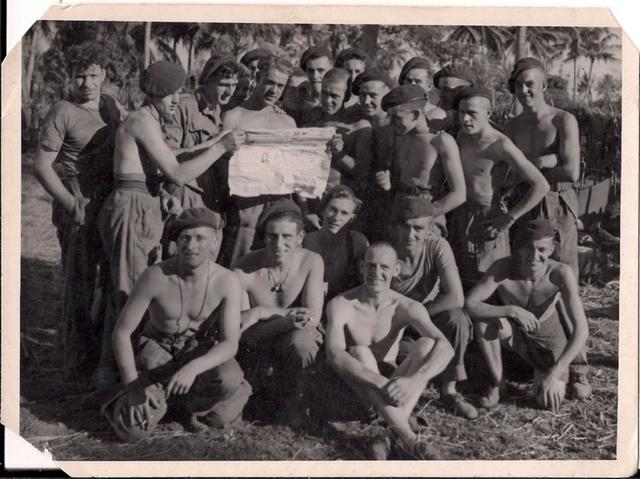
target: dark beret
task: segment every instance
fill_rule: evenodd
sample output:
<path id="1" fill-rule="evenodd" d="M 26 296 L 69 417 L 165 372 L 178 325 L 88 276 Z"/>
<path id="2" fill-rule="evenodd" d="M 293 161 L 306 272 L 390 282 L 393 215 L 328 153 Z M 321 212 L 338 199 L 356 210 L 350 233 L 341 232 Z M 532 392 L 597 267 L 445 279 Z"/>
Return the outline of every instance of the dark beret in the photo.
<path id="1" fill-rule="evenodd" d="M 144 94 L 154 97 L 164 97 L 173 94 L 183 86 L 186 76 L 184 69 L 180 65 L 167 61 L 158 61 L 145 69 L 140 78 L 140 87 Z"/>
<path id="2" fill-rule="evenodd" d="M 368 58 L 367 54 L 362 49 L 358 48 L 348 48 L 341 51 L 338 55 L 335 62 L 336 66 L 344 67 L 343 63 L 349 59 L 356 58 L 362 61 L 367 62 Z"/>
<path id="3" fill-rule="evenodd" d="M 472 85 L 474 85 L 475 81 L 474 75 L 470 69 L 461 65 L 446 65 L 434 75 L 433 80 L 434 86 L 440 90 L 439 81 L 444 78 L 455 78 L 467 81 Z"/>
<path id="4" fill-rule="evenodd" d="M 393 83 L 391 79 L 387 73 L 383 70 L 376 68 L 372 68 L 366 70 L 358 75 L 354 80 L 352 84 L 352 93 L 355 95 L 359 95 L 360 85 L 367 82 L 372 81 L 379 81 L 384 83 L 390 88 L 392 88 Z"/>
<path id="5" fill-rule="evenodd" d="M 520 248 L 533 241 L 544 238 L 557 238 L 557 232 L 550 221 L 546 219 L 538 219 L 536 220 L 531 220 L 521 223 L 517 223 L 514 227 L 515 233 L 513 236 L 512 245 L 514 250 L 520 249 Z"/>
<path id="6" fill-rule="evenodd" d="M 268 58 L 275 55 L 273 52 L 267 49 L 262 48 L 258 48 L 248 52 L 241 58 L 240 62 L 246 66 L 255 60 L 260 59 Z"/>
<path id="7" fill-rule="evenodd" d="M 403 104 L 415 101 L 419 101 L 421 100 L 426 102 L 427 98 L 425 90 L 417 85 L 400 85 L 402 86 L 395 87 L 382 98 L 381 106 L 384 111 L 387 111 L 392 108 Z"/>
<path id="8" fill-rule="evenodd" d="M 205 64 L 201 73 L 198 81 L 200 85 L 205 84 L 208 79 L 214 75 L 219 68 L 225 64 L 231 63 L 236 64 L 235 58 L 232 54 L 228 53 L 215 53 L 209 58 Z"/>
<path id="9" fill-rule="evenodd" d="M 487 98 L 492 103 L 492 91 L 482 85 L 475 85 L 473 86 L 465 87 L 461 87 L 456 90 L 455 108 L 457 109 L 460 101 L 464 99 L 470 98 L 475 96 Z"/>
<path id="10" fill-rule="evenodd" d="M 288 198 L 281 198 L 265 206 L 258 220 L 257 227 L 259 229 L 263 229 L 270 218 L 277 214 L 290 212 L 298 215 L 302 220 L 302 214 L 300 208 L 295 202 Z"/>
<path id="11" fill-rule="evenodd" d="M 186 209 L 176 218 L 168 224 L 168 235 L 171 240 L 175 241 L 182 230 L 200 227 L 209 227 L 219 231 L 224 226 L 224 222 L 220 214 L 204 207 Z"/>
<path id="12" fill-rule="evenodd" d="M 306 65 L 309 60 L 321 57 L 326 57 L 333 62 L 333 57 L 331 52 L 327 48 L 319 46 L 315 46 L 309 48 L 302 54 L 300 62 L 300 67 L 306 71 Z"/>
<path id="13" fill-rule="evenodd" d="M 413 219 L 433 216 L 434 214 L 433 207 L 431 201 L 425 197 L 409 196 L 401 195 L 396 201 L 394 208 L 394 219 L 397 221 L 403 221 Z"/>
<path id="14" fill-rule="evenodd" d="M 515 83 L 519 75 L 524 71 L 537 68 L 545 71 L 544 64 L 539 60 L 535 58 L 531 57 L 524 57 L 519 60 L 515 63 L 514 67 L 508 80 L 508 88 L 511 93 L 515 93 Z"/>
<path id="15" fill-rule="evenodd" d="M 411 69 L 420 69 L 431 70 L 431 62 L 427 59 L 423 57 L 414 57 L 407 62 L 402 68 L 399 77 L 399 83 L 403 84 L 405 77 Z"/>

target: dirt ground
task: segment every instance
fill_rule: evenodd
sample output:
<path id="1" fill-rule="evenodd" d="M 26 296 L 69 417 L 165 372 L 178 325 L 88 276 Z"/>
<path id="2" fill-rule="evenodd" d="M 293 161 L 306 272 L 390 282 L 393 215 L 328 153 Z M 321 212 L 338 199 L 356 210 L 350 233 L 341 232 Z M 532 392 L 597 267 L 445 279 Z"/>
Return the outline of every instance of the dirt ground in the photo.
<path id="1" fill-rule="evenodd" d="M 60 331 L 63 326 L 61 314 L 61 283 L 58 242 L 50 220 L 50 198 L 31 176 L 28 158 L 23 163 L 22 190 L 21 343 L 28 356 L 21 361 L 20 433 L 38 448 L 47 448 L 58 460 L 367 460 L 367 442 L 383 432 L 382 427 L 355 421 L 320 425 L 305 431 L 295 431 L 264 418 L 227 430 L 211 430 L 197 434 L 187 434 L 177 422 L 165 421 L 151 438 L 129 445 L 120 443 L 99 414 L 100 396 L 63 381 L 60 368 L 62 363 Z M 614 281 L 606 284 L 582 286 L 581 292 L 589 322 L 590 335 L 588 341 L 593 397 L 583 402 L 568 400 L 557 414 L 538 410 L 531 396 L 531 387 L 522 371 L 511 373 L 510 394 L 497 409 L 481 412 L 478 419 L 471 422 L 445 412 L 439 405 L 435 388 L 429 386 L 418 407 L 427 423 L 420 433 L 441 450 L 444 459 L 512 460 L 517 459 L 614 459 L 616 451 L 618 359 L 618 284 Z M 461 390 L 474 402 L 478 397 L 479 384 L 461 384 Z"/>

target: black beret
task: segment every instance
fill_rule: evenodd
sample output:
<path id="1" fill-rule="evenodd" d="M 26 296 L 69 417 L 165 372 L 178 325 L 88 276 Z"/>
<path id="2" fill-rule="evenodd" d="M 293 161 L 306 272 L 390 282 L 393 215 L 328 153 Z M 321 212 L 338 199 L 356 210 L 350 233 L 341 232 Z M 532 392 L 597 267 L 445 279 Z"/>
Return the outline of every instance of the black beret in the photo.
<path id="1" fill-rule="evenodd" d="M 232 54 L 228 53 L 215 53 L 209 58 L 205 64 L 201 73 L 198 81 L 200 85 L 205 84 L 208 79 L 215 74 L 218 69 L 225 64 L 231 63 L 236 64 L 235 58 Z"/>
<path id="2" fill-rule="evenodd" d="M 460 101 L 467 98 L 476 97 L 482 97 L 486 98 L 492 103 L 492 91 L 482 85 L 475 85 L 473 86 L 465 87 L 461 87 L 456 90 L 455 108 L 457 109 Z"/>
<path id="3" fill-rule="evenodd" d="M 186 76 L 184 69 L 180 65 L 167 61 L 158 61 L 145 69 L 140 78 L 140 89 L 147 95 L 161 98 L 173 94 L 183 86 Z"/>
<path id="4" fill-rule="evenodd" d="M 341 51 L 338 55 L 335 62 L 336 66 L 344 67 L 343 63 L 348 60 L 354 58 L 358 59 L 362 61 L 367 62 L 368 58 L 367 54 L 362 49 L 358 48 L 348 48 Z"/>
<path id="5" fill-rule="evenodd" d="M 398 197 L 394 206 L 394 219 L 397 221 L 404 221 L 410 219 L 420 218 L 434 216 L 433 206 L 430 200 L 424 197 L 410 196 L 402 195 Z"/>
<path id="6" fill-rule="evenodd" d="M 471 86 L 474 85 L 475 81 L 474 75 L 470 69 L 461 65 L 447 65 L 440 70 L 434 75 L 433 80 L 434 86 L 440 90 L 439 81 L 444 78 L 455 78 L 463 80 L 469 82 Z"/>
<path id="7" fill-rule="evenodd" d="M 395 87 L 382 98 L 381 106 L 384 111 L 387 111 L 391 108 L 407 103 L 421 100 L 426 102 L 427 98 L 425 90 L 417 85 L 400 85 L 402 86 Z"/>
<path id="8" fill-rule="evenodd" d="M 327 57 L 333 63 L 333 57 L 331 53 L 327 48 L 319 46 L 314 46 L 306 50 L 301 56 L 300 65 L 303 70 L 306 70 L 306 65 L 309 60 L 322 57 Z"/>
<path id="9" fill-rule="evenodd" d="M 241 58 L 240 62 L 246 66 L 255 60 L 260 59 L 268 58 L 275 55 L 273 52 L 267 49 L 262 48 L 258 48 L 248 52 Z"/>
<path id="10" fill-rule="evenodd" d="M 537 68 L 545 72 L 544 64 L 539 60 L 535 58 L 531 57 L 524 57 L 519 60 L 515 63 L 514 67 L 508 80 L 508 88 L 511 93 L 515 93 L 515 82 L 520 74 L 524 71 Z"/>
<path id="11" fill-rule="evenodd" d="M 414 57 L 407 62 L 402 68 L 399 77 L 399 83 L 403 84 L 405 77 L 411 69 L 424 69 L 429 71 L 431 68 L 431 62 L 427 59 L 423 57 Z"/>
<path id="12" fill-rule="evenodd" d="M 557 238 L 557 232 L 550 221 L 546 219 L 538 219 L 536 220 L 531 220 L 521 223 L 516 224 L 514 228 L 515 232 L 512 242 L 513 249 L 516 250 L 533 241 L 544 238 Z"/>
<path id="13" fill-rule="evenodd" d="M 204 207 L 186 209 L 176 218 L 167 225 L 169 238 L 175 242 L 181 231 L 192 228 L 201 227 L 209 227 L 219 231 L 224 226 L 224 222 L 220 214 Z"/>
<path id="14" fill-rule="evenodd" d="M 277 214 L 288 212 L 297 214 L 302 220 L 302 214 L 300 208 L 295 202 L 288 198 L 281 198 L 265 206 L 258 220 L 257 227 L 259 229 L 263 229 L 270 218 Z"/>
<path id="15" fill-rule="evenodd" d="M 387 73 L 383 70 L 376 68 L 372 68 L 366 70 L 358 75 L 354 80 L 352 84 L 352 93 L 355 95 L 359 95 L 359 90 L 361 85 L 366 82 L 373 81 L 379 81 L 384 83 L 390 88 L 392 88 L 393 83 L 391 79 Z"/>

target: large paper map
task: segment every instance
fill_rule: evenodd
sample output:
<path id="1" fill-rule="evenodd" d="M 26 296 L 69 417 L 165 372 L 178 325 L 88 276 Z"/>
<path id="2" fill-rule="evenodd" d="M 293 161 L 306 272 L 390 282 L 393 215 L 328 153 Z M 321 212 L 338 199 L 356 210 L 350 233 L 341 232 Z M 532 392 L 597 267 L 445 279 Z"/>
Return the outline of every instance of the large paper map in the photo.
<path id="1" fill-rule="evenodd" d="M 296 192 L 305 197 L 320 197 L 325 190 L 330 168 L 330 158 L 327 153 L 327 142 L 335 133 L 335 128 L 302 128 L 286 130 L 246 130 L 247 140 L 232 157 L 229 164 L 229 184 L 231 194 L 246 197 L 251 197 L 267 194 L 285 194 Z"/>

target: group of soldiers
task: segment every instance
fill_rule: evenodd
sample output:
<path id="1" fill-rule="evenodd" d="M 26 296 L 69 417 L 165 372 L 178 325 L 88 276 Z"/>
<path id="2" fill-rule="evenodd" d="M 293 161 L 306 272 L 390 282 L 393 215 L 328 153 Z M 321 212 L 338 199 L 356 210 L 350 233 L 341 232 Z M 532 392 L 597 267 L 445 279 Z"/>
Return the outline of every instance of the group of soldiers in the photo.
<path id="1" fill-rule="evenodd" d="M 54 199 L 52 216 L 61 246 L 64 277 L 65 379 L 88 379 L 95 388 L 113 388 L 101 411 L 122 440 L 145 438 L 170 409 L 179 411 L 188 430 L 230 426 L 240 419 L 250 396 L 282 421 L 301 428 L 312 418 L 315 402 L 361 405 L 367 419 L 382 418 L 390 434 L 371 443 L 372 457 L 435 458 L 434 446 L 419 440 L 415 407 L 430 380 L 438 381 L 441 407 L 472 420 L 479 415 L 476 407 L 495 408 L 505 393 L 501 347 L 512 349 L 533 367 L 536 399 L 541 407 L 557 410 L 568 392 L 580 400 L 590 395 L 585 348 L 588 328 L 578 290 L 576 191 L 580 154 L 576 117 L 547 103 L 545 66 L 533 57 L 518 60 L 507 83 L 522 109 L 500 129 L 491 122 L 493 92 L 462 65 L 447 65 L 432 76 L 432 63 L 423 57 L 412 58 L 402 67 L 398 86 L 358 48 L 347 49 L 334 58 L 329 50 L 316 46 L 304 51 L 298 66 L 262 48 L 248 52 L 238 62 L 232 54 L 214 54 L 205 64 L 193 94 L 182 94 L 186 74 L 180 65 L 164 61 L 153 63 L 140 75 L 144 104 L 130 113 L 102 91 L 107 59 L 99 44 L 83 43 L 67 51 L 71 92 L 52 107 L 43 126 L 35 164 L 35 175 Z M 228 166 L 234 152 L 245 142 L 247 129 L 289 130 L 302 127 L 335 127 L 336 134 L 326 145 L 332 164 L 324 195 L 312 200 L 295 193 L 244 198 L 229 194 Z M 465 352 L 474 337 L 490 379 L 476 406 L 457 391 L 456 384 L 466 379 Z M 440 96 L 437 107 L 428 100 L 433 86 Z"/>

